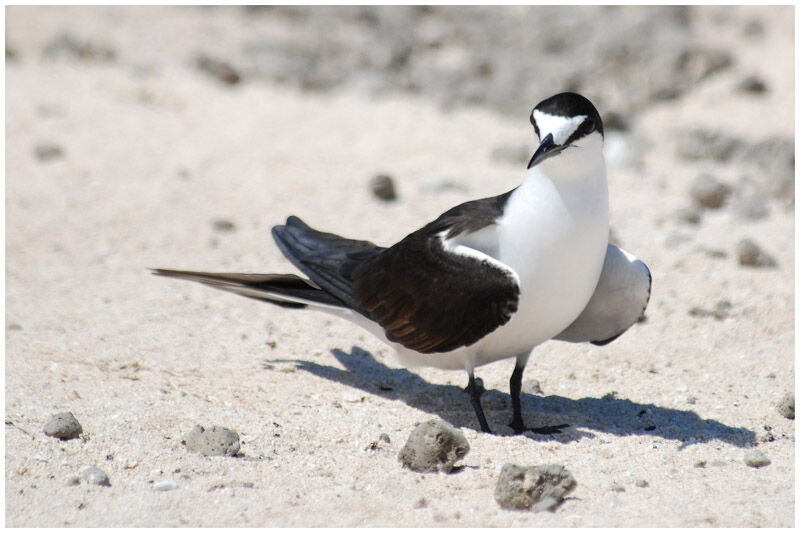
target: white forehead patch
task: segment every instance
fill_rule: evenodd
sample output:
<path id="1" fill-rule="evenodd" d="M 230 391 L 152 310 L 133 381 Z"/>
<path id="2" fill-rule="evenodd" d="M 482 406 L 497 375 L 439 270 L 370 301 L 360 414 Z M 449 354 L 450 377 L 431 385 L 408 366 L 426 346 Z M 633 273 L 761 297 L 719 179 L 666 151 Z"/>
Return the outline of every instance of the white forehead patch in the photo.
<path id="1" fill-rule="evenodd" d="M 566 117 L 544 113 L 538 110 L 533 110 L 534 119 L 539 129 L 540 140 L 545 137 L 548 133 L 552 133 L 555 144 L 562 145 L 587 117 L 587 115 L 580 115 L 572 117 Z"/>

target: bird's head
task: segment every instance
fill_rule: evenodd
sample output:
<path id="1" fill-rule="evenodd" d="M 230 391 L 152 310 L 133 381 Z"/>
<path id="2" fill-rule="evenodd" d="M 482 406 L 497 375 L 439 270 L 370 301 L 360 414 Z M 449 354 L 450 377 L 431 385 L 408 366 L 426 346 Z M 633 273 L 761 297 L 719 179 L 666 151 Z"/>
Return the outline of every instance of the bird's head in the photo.
<path id="1" fill-rule="evenodd" d="M 549 97 L 538 104 L 532 111 L 530 119 L 540 143 L 528 165 L 529 169 L 553 158 L 563 159 L 565 154 L 571 153 L 585 157 L 602 156 L 603 136 L 603 127 L 601 118 L 593 104 L 586 98 L 576 93 L 565 92 Z"/>

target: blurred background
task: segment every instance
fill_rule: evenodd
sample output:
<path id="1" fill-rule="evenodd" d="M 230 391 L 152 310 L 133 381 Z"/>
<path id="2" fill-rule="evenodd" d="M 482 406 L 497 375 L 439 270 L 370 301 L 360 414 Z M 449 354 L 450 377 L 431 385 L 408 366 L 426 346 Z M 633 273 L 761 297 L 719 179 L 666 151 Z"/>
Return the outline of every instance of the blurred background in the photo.
<path id="1" fill-rule="evenodd" d="M 58 7 L 43 9 L 11 6 L 7 11 L 6 62 L 13 77 L 15 65 L 61 68 L 110 68 L 141 83 L 185 75 L 203 76 L 231 90 L 251 84 L 267 84 L 311 93 L 356 94 L 380 99 L 406 95 L 433 101 L 444 110 L 471 107 L 483 108 L 520 121 L 538 101 L 560 90 L 584 92 L 600 109 L 608 132 L 612 132 L 610 164 L 630 163 L 643 152 L 669 144 L 673 155 L 685 160 L 742 165 L 756 173 L 765 168 L 777 175 L 777 182 L 760 186 L 793 202 L 794 27 L 792 7 L 655 6 L 645 7 L 593 6 L 554 7 L 358 6 L 252 6 L 244 7 Z M 523 163 L 530 154 L 529 140 L 517 144 L 492 146 L 496 159 Z M 138 96 L 143 106 L 158 106 L 157 96 L 145 86 Z M 655 129 L 640 122 L 664 109 Z M 743 186 L 753 188 L 751 175 Z"/>

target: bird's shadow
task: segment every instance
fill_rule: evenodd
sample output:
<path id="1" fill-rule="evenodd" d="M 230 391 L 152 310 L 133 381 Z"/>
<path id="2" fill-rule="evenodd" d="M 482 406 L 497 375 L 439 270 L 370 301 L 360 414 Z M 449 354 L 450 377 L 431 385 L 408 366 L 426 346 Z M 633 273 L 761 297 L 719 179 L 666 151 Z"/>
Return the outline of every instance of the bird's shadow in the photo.
<path id="1" fill-rule="evenodd" d="M 755 446 L 756 437 L 753 431 L 740 427 L 732 427 L 712 419 L 704 419 L 693 412 L 638 403 L 609 394 L 601 398 L 582 398 L 577 400 L 556 395 L 542 396 L 522 393 L 521 398 L 524 417 L 529 426 L 535 427 L 568 424 L 561 432 L 552 435 L 524 432 L 527 437 L 537 440 L 552 440 L 568 442 L 597 436 L 589 430 L 621 436 L 638 435 L 652 435 L 681 442 L 683 446 L 699 442 L 719 440 L 741 447 Z M 345 369 L 294 359 L 273 359 L 264 361 L 264 368 L 271 368 L 273 363 L 294 363 L 298 369 L 392 400 L 400 400 L 412 407 L 438 416 L 458 427 L 478 428 L 477 419 L 464 389 L 459 386 L 430 383 L 408 370 L 390 368 L 375 359 L 370 353 L 354 345 L 349 353 L 335 348 L 332 353 Z M 513 431 L 506 425 L 510 420 L 510 395 L 497 390 L 487 390 L 482 397 L 482 403 L 492 429 L 499 435 L 513 435 Z"/>

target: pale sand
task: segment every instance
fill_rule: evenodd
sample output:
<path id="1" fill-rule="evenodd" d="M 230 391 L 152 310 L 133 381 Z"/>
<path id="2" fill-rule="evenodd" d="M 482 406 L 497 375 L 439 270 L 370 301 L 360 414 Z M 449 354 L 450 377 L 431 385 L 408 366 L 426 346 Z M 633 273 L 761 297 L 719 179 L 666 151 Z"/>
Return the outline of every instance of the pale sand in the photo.
<path id="1" fill-rule="evenodd" d="M 528 423 L 570 423 L 562 436 L 481 435 L 466 395 L 464 373 L 400 368 L 385 345 L 354 326 L 317 313 L 288 311 L 188 283 L 150 277 L 148 266 L 266 273 L 294 271 L 270 240 L 269 228 L 292 213 L 325 230 L 389 244 L 459 202 L 507 191 L 523 177 L 522 165 L 493 160 L 492 148 L 534 140 L 525 115 L 512 120 L 481 109 L 445 113 L 424 100 L 402 97 L 373 101 L 357 95 L 307 95 L 253 83 L 227 89 L 196 71 L 185 56 L 205 23 L 195 14 L 164 16 L 165 10 L 144 11 L 154 31 L 138 42 L 127 34 L 124 9 L 115 28 L 90 13 L 60 12 L 57 20 L 9 7 L 6 28 L 22 59 L 6 68 L 6 524 L 10 526 L 792 526 L 794 522 L 794 421 L 779 416 L 773 404 L 794 387 L 794 212 L 772 204 L 769 218 L 745 222 L 728 209 L 707 213 L 698 229 L 676 223 L 673 210 L 688 204 L 689 183 L 704 167 L 733 183 L 737 169 L 676 159 L 674 145 L 681 132 L 707 122 L 753 142 L 775 134 L 793 136 L 792 17 L 770 17 L 785 32 L 738 52 L 739 65 L 697 89 L 691 99 L 656 106 L 638 117 L 650 142 L 640 171 L 610 165 L 611 223 L 622 245 L 648 263 L 655 281 L 646 320 L 606 347 L 552 343 L 536 348 L 525 377 L 540 380 L 544 396 L 523 396 Z M 565 465 L 579 484 L 555 514 L 502 511 L 492 497 L 499 470 L 504 463 Z M 457 474 L 423 475 L 401 469 L 396 456 L 415 424 L 437 415 L 461 427 L 472 448 Z M 109 65 L 42 61 L 38 54 L 60 23 L 106 35 L 128 58 Z M 241 434 L 243 458 L 203 457 L 186 451 L 180 439 L 196 424 L 228 426 Z M 488 419 L 499 432 L 509 433 L 508 379 L 511 360 L 480 368 Z M 777 270 L 738 267 L 733 247 L 744 237 L 752 237 L 779 261 Z M 71 410 L 83 425 L 87 440 L 57 441 L 41 431 L 50 414 Z M 389 205 L 371 197 L 366 181 L 381 170 L 394 175 L 401 199 Z M 761 99 L 737 94 L 729 89 L 748 68 L 757 69 L 773 90 Z M 174 29 L 162 68 L 149 76 L 129 67 L 163 45 L 153 36 Z M 112 487 L 65 486 L 66 480 L 95 465 L 110 475 Z M 37 141 L 54 140 L 64 148 L 65 158 L 43 164 L 32 156 Z M 731 316 L 723 320 L 689 316 L 691 307 L 712 308 L 720 300 L 731 301 Z M 771 465 L 756 470 L 742 463 L 749 442 L 771 458 Z M 450 179 L 467 189 L 432 193 L 430 185 Z M 151 484 L 164 478 L 178 481 L 179 489 L 157 493 Z M 211 226 L 218 217 L 235 222 L 236 232 L 220 233 Z M 733 36 L 719 33 L 716 42 L 743 47 Z M 709 257 L 701 248 L 726 251 L 725 258 Z M 761 443 L 768 425 L 777 440 Z M 671 247 L 676 233 L 688 239 Z"/>

